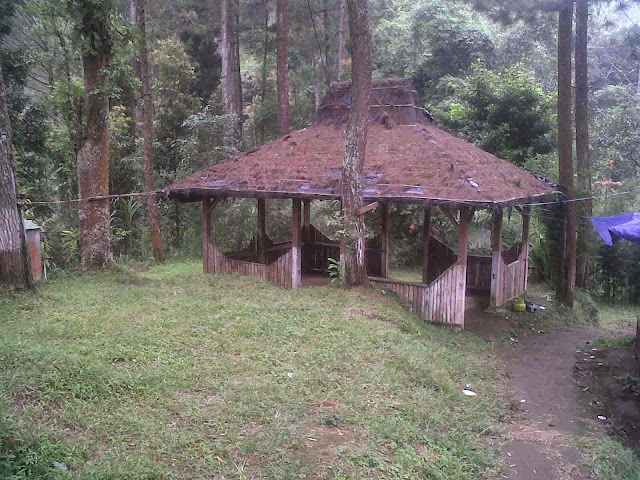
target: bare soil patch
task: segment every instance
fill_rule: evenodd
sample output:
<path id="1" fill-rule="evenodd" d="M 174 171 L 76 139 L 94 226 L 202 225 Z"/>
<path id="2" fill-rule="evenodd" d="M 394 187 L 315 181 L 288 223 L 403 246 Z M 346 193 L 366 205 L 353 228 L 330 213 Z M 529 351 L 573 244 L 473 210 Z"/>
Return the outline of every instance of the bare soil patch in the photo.
<path id="1" fill-rule="evenodd" d="M 623 347 L 593 351 L 589 350 L 589 355 L 579 360 L 575 367 L 576 377 L 580 383 L 585 403 L 591 405 L 593 410 L 607 419 L 601 421 L 609 434 L 613 435 L 630 448 L 640 449 L 640 381 L 634 356 L 633 347 L 630 345 Z"/>

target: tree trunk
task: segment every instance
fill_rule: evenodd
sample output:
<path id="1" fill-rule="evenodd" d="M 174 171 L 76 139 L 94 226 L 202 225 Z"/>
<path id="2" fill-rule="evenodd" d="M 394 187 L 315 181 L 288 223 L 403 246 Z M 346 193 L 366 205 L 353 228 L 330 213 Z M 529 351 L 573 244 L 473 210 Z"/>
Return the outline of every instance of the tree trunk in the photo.
<path id="1" fill-rule="evenodd" d="M 559 14 L 558 41 L 558 140 L 559 174 L 560 184 L 569 200 L 574 199 L 574 179 L 572 133 L 572 65 L 571 60 L 572 38 L 573 5 L 571 1 Z M 576 255 L 576 205 L 574 201 L 564 202 L 564 241 L 563 270 L 560 282 L 559 297 L 562 302 L 569 306 L 573 306 L 575 287 Z"/>
<path id="2" fill-rule="evenodd" d="M 339 20 L 338 43 L 338 52 L 336 69 L 337 81 L 342 81 L 344 76 L 344 66 L 346 46 L 346 25 L 347 21 L 346 0 L 340 0 L 340 16 Z"/>
<path id="3" fill-rule="evenodd" d="M 17 203 L 17 183 L 12 158 L 12 132 L 7 107 L 5 90 L 1 67 L 0 69 L 0 284 L 7 284 L 22 287 L 33 288 L 33 277 L 28 259 L 26 241 L 20 208 Z"/>
<path id="4" fill-rule="evenodd" d="M 147 192 L 155 191 L 154 166 L 154 105 L 149 66 L 146 31 L 145 0 L 136 0 L 136 15 L 138 31 L 142 107 L 143 129 L 144 146 L 143 155 L 145 188 Z M 150 231 L 154 258 L 156 262 L 164 262 L 166 258 L 162 237 L 159 224 L 158 199 L 155 195 L 148 195 L 147 200 L 147 207 L 149 215 Z"/>
<path id="5" fill-rule="evenodd" d="M 277 0 L 276 7 L 277 22 L 276 27 L 277 69 L 278 110 L 278 136 L 282 137 L 288 134 L 290 130 L 290 121 L 288 63 L 288 0 Z"/>
<path id="6" fill-rule="evenodd" d="M 95 33 L 101 37 L 100 46 L 83 54 L 84 81 L 86 94 L 86 135 L 79 150 L 77 160 L 77 169 L 79 190 L 80 246 L 81 267 L 86 268 L 102 267 L 108 264 L 111 258 L 110 243 L 110 212 L 108 199 L 90 200 L 91 198 L 108 195 L 109 191 L 109 132 L 108 123 L 109 101 L 106 91 L 106 69 L 108 68 L 111 54 L 111 45 L 108 32 L 108 25 L 106 20 Z M 88 30 L 95 30 L 92 19 L 85 19 L 91 24 L 84 27 Z"/>
<path id="7" fill-rule="evenodd" d="M 367 282 L 365 259 L 365 239 L 364 216 L 357 214 L 362 205 L 362 181 L 365 157 L 372 70 L 371 30 L 369 18 L 369 0 L 348 0 L 347 4 L 353 49 L 352 84 L 351 90 L 352 100 L 349 113 L 346 135 L 345 156 L 343 160 L 342 187 L 342 206 L 344 237 L 344 253 L 345 281 L 347 285 L 361 285 Z"/>
<path id="8" fill-rule="evenodd" d="M 238 0 L 222 0 L 222 32 L 220 45 L 222 61 L 222 68 L 223 100 L 226 113 L 232 115 L 232 121 L 228 123 L 229 127 L 225 135 L 228 145 L 239 148 L 242 138 L 242 93 L 240 69 L 238 31 L 239 11 Z"/>
<path id="9" fill-rule="evenodd" d="M 265 0 L 264 5 L 264 28 L 263 51 L 263 55 L 261 73 L 261 87 L 260 106 L 263 107 L 264 105 L 266 94 L 267 70 L 268 49 L 269 35 L 269 9 L 268 0 Z M 263 120 L 260 125 L 260 133 L 261 143 L 265 143 L 265 123 Z"/>
<path id="10" fill-rule="evenodd" d="M 575 54 L 575 118 L 577 173 L 579 185 L 580 196 L 591 197 L 592 191 L 589 151 L 589 126 L 588 69 L 587 57 L 589 4 L 588 0 L 579 0 L 576 5 L 576 31 Z M 589 249 L 591 234 L 591 225 L 586 221 L 581 223 L 579 239 L 579 253 L 577 257 L 576 278 L 576 287 L 585 288 L 587 282 L 590 260 Z M 592 213 L 592 203 L 590 199 L 582 202 L 580 212 L 583 217 L 590 217 Z"/>

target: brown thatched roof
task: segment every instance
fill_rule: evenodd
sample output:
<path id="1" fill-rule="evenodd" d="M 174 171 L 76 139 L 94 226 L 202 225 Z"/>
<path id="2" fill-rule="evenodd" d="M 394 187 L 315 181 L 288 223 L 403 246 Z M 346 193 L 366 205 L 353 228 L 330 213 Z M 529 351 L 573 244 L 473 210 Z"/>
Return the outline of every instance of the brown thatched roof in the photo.
<path id="1" fill-rule="evenodd" d="M 528 172 L 434 126 L 429 114 L 425 111 L 415 90 L 408 79 L 374 80 L 371 100 L 370 121 L 365 166 L 365 198 L 369 200 L 420 203 L 427 201 L 465 203 L 481 206 L 504 206 L 549 198 L 554 190 L 549 184 Z M 345 123 L 351 101 L 350 82 L 335 84 L 318 110 L 313 124 L 251 152 L 240 154 L 231 159 L 198 172 L 167 187 L 164 191 L 170 198 L 189 201 L 210 197 L 258 197 L 334 199 L 340 197 L 341 166 L 344 152 Z"/>

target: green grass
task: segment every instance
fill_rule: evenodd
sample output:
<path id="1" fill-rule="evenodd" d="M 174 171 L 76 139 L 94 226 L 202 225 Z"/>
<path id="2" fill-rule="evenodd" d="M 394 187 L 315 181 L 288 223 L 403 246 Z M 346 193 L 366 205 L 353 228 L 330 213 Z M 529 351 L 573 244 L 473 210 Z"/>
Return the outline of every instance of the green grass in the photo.
<path id="1" fill-rule="evenodd" d="M 332 286 L 286 291 L 249 277 L 203 276 L 199 262 L 175 262 L 137 273 L 121 268 L 93 275 L 62 276 L 42 286 L 37 296 L 20 295 L 0 300 L 0 478 L 146 479 L 159 478 L 312 478 L 475 479 L 496 476 L 498 453 L 491 440 L 500 432 L 503 407 L 498 395 L 499 378 L 488 345 L 472 336 L 422 324 L 393 298 L 368 289 L 345 291 Z M 460 394 L 463 384 L 470 383 L 480 396 L 471 399 Z M 53 466 L 54 462 L 65 463 L 67 472 Z"/>

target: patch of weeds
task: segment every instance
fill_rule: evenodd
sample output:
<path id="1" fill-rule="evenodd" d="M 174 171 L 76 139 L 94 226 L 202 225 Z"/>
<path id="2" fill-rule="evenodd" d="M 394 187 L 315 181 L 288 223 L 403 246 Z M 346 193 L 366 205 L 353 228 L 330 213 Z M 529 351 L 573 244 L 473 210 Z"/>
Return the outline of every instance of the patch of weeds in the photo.
<path id="1" fill-rule="evenodd" d="M 51 441 L 46 435 L 32 431 L 27 425 L 18 423 L 7 416 L 6 407 L 0 404 L 0 478 L 7 480 L 38 479 L 36 478 L 59 479 L 70 478 L 67 465 L 69 453 L 65 447 L 59 443 Z"/>
<path id="2" fill-rule="evenodd" d="M 590 437 L 586 437 L 580 440 L 578 444 L 586 468 L 595 478 L 602 479 L 631 480 L 637 480 L 640 476 L 640 454 L 624 446 L 620 442 L 605 436 L 596 438 Z"/>

